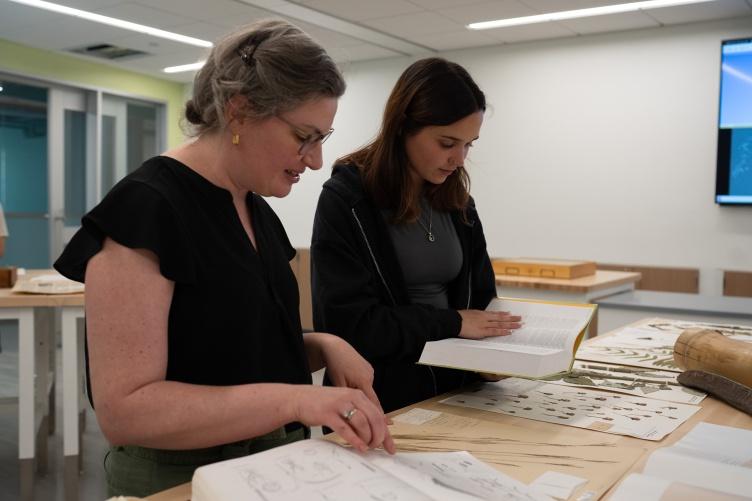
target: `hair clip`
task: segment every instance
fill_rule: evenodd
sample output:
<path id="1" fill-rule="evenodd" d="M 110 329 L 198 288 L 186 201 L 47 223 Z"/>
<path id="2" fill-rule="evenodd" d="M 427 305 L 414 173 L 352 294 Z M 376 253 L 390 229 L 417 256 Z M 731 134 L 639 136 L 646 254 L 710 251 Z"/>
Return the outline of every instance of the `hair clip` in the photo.
<path id="1" fill-rule="evenodd" d="M 247 65 L 251 66 L 254 60 L 253 57 L 256 51 L 263 41 L 264 42 L 270 36 L 270 32 L 266 34 L 255 34 L 248 38 L 244 44 L 237 51 L 243 62 Z"/>
<path id="2" fill-rule="evenodd" d="M 255 52 L 259 45 L 255 45 L 253 46 L 246 46 L 239 49 L 238 52 L 242 61 L 247 65 L 251 66 L 253 63 L 253 56 Z"/>

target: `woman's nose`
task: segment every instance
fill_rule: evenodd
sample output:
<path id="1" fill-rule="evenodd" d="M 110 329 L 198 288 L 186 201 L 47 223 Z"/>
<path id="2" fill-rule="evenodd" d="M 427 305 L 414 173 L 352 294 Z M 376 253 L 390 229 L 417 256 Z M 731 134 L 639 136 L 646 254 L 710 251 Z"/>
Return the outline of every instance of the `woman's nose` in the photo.
<path id="1" fill-rule="evenodd" d="M 323 151 L 322 144 L 318 143 L 308 151 L 302 156 L 302 160 L 308 168 L 313 170 L 317 170 L 321 168 L 323 164 Z"/>

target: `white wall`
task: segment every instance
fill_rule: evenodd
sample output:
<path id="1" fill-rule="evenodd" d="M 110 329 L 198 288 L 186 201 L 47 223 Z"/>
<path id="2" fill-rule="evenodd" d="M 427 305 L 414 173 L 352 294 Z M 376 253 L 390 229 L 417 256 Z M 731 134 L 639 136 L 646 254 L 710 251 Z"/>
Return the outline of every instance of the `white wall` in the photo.
<path id="1" fill-rule="evenodd" d="M 720 207 L 714 203 L 720 40 L 752 36 L 752 17 L 740 19 L 494 47 L 441 54 L 467 67 L 485 92 L 491 108 L 468 164 L 473 184 L 471 189 L 483 218 L 491 256 L 526 256 L 571 258 L 630 264 L 701 268 L 701 294 L 721 294 L 721 269 L 752 270 L 752 207 Z M 308 246 L 317 196 L 335 158 L 367 142 L 377 130 L 386 97 L 398 75 L 413 60 L 403 58 L 352 64 L 345 71 L 349 86 L 335 121 L 336 132 L 325 146 L 325 166 L 320 172 L 307 172 L 289 198 L 272 201 L 296 246 Z"/>

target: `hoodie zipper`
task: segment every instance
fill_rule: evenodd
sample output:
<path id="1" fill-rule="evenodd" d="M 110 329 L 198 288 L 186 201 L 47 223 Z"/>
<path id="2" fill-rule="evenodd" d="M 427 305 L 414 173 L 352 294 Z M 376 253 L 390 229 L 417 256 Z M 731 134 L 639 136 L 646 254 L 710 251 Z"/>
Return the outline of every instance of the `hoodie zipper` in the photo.
<path id="1" fill-rule="evenodd" d="M 468 289 L 467 298 L 466 309 L 470 309 L 471 304 L 472 290 L 472 257 L 473 243 L 472 227 L 475 223 L 471 224 L 470 241 L 467 260 L 468 262 Z"/>
<path id="2" fill-rule="evenodd" d="M 379 265 L 376 259 L 363 227 L 356 213 L 355 208 L 351 208 L 352 213 L 360 230 L 369 252 L 378 274 L 384 286 L 388 293 L 393 305 L 396 306 L 396 302 L 390 289 L 386 282 Z"/>
<path id="3" fill-rule="evenodd" d="M 351 210 L 351 211 L 360 231 L 381 281 L 388 293 L 393 305 L 396 306 L 397 304 L 391 291 L 387 284 L 367 237 L 362 224 L 358 216 L 354 207 Z M 435 374 L 432 367 L 426 366 L 429 370 L 432 380 L 434 391 L 434 396 L 438 396 L 438 386 Z M 468 305 L 470 299 L 468 296 Z"/>
<path id="4" fill-rule="evenodd" d="M 467 300 L 466 309 L 470 309 L 471 299 L 471 295 L 472 287 L 471 289 L 472 281 L 472 271 L 470 266 L 469 265 L 468 274 L 468 295 Z"/>

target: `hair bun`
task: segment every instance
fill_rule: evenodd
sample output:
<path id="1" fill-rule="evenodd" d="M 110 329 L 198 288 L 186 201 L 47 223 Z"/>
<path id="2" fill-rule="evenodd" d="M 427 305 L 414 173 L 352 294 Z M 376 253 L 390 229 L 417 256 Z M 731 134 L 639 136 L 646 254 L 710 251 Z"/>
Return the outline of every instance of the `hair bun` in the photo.
<path id="1" fill-rule="evenodd" d="M 205 123 L 201 115 L 198 111 L 192 99 L 186 102 L 185 111 L 185 116 L 187 120 L 191 123 L 195 125 L 201 125 Z"/>

